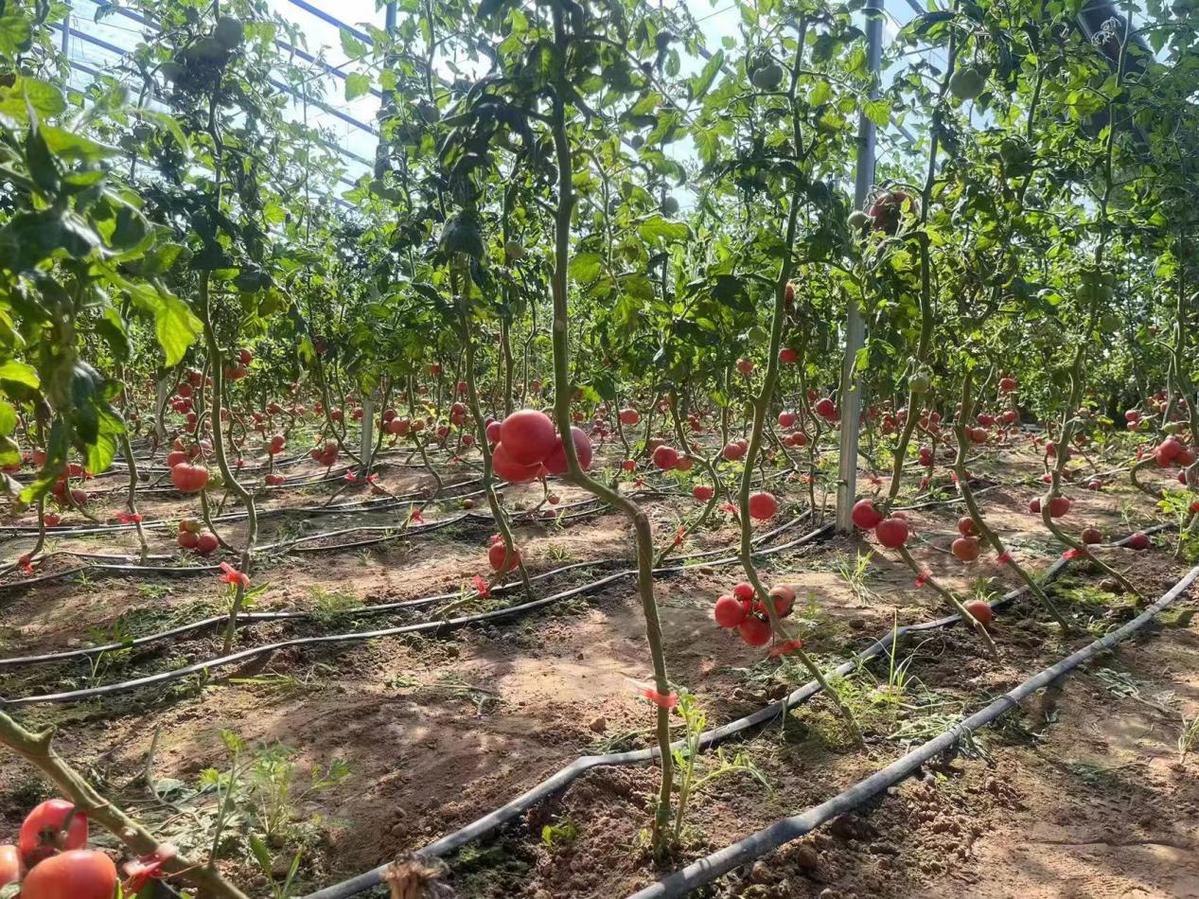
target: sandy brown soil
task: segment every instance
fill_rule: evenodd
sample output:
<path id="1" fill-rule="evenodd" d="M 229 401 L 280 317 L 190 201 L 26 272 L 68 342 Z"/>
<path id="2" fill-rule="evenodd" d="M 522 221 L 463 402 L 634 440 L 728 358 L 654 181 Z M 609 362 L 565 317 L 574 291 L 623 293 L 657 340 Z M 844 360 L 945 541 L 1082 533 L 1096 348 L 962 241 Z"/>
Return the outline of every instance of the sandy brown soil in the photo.
<path id="1" fill-rule="evenodd" d="M 396 637 L 321 649 L 289 649 L 212 676 L 98 702 L 22 709 L 23 721 L 60 725 L 59 751 L 100 778 L 106 789 L 186 847 L 206 846 L 204 818 L 152 801 L 142 779 L 148 763 L 154 780 L 178 786 L 180 803 L 203 811 L 211 797 L 193 796 L 205 768 L 229 766 L 220 731 L 234 730 L 253 747 L 282 743 L 295 749 L 300 772 L 344 758 L 350 776 L 336 787 L 297 800 L 304 885 L 315 887 L 413 850 L 507 801 L 583 753 L 648 745 L 653 716 L 636 689 L 650 677 L 642 617 L 631 580 L 531 615 L 437 637 Z M 1199 896 L 1194 840 L 1199 816 L 1195 759 L 1178 760 L 1179 722 L 1199 715 L 1199 626 L 1174 617 L 1173 624 L 1065 683 L 1048 724 L 1040 707 L 977 739 L 977 755 L 958 759 L 900 787 L 871 812 L 844 820 L 721 882 L 713 892 L 731 896 Z M 900 709 L 871 688 L 887 671 L 876 666 L 847 686 L 867 735 L 867 751 L 854 750 L 824 697 L 725 751 L 746 753 L 769 787 L 739 773 L 714 781 L 695 798 L 675 866 L 828 797 L 1089 638 L 1063 639 L 1038 610 L 1022 600 L 996 622 L 997 662 L 971 634 L 947 630 L 908 648 L 912 685 Z M 622 896 L 658 876 L 642 838 L 656 775 L 650 768 L 610 768 L 591 772 L 524 822 L 451 858 L 445 881 L 462 896 L 601 897 Z M 254 580 L 268 584 L 258 608 L 314 608 L 329 599 L 366 604 L 455 591 L 484 570 L 488 524 L 481 522 L 360 550 L 266 558 Z M 839 538 L 770 557 L 762 566 L 766 582 L 796 584 L 806 644 L 823 664 L 833 664 L 890 627 L 944 615 L 944 604 L 902 564 L 877 553 L 859 584 L 844 577 L 866 544 Z M 132 579 L 97 575 L 0 593 L 0 650 L 4 654 L 87 645 L 125 616 L 124 628 L 140 633 L 223 609 L 222 587 L 214 577 Z M 658 592 L 672 680 L 696 694 L 712 725 L 747 714 L 806 678 L 778 667 L 711 623 L 710 602 L 739 578 L 736 566 L 703 564 L 659 581 Z M 107 682 L 219 654 L 219 637 L 207 634 L 108 660 L 94 673 L 85 663 L 0 674 L 0 696 L 24 695 Z M 622 518 L 607 512 L 569 522 L 523 524 L 516 529 L 531 574 L 583 560 L 628 558 L 630 540 Z M 955 591 L 1014 585 L 1011 572 L 985 561 L 965 567 L 946 554 L 958 510 L 943 506 L 914 511 L 917 559 Z M 1041 489 L 1028 485 L 986 491 L 979 499 L 1019 559 L 1041 569 L 1059 552 L 1024 504 Z M 1152 502 L 1121 483 L 1097 493 L 1074 488 L 1069 524 L 1121 535 L 1153 518 Z M 1129 598 L 1098 591 L 1093 577 L 1067 582 L 1055 597 L 1096 633 L 1130 616 Z M 370 628 L 433 617 L 434 608 L 384 618 L 262 625 L 241 632 L 239 647 L 297 635 Z M 30 769 L 6 764 L 0 771 L 0 833 L 11 828 L 40 789 Z M 1147 595 L 1166 588 L 1181 571 L 1160 548 L 1147 557 L 1109 548 L 1102 556 L 1134 570 Z M 1036 477 L 1040 465 L 1023 449 L 978 462 L 978 474 L 1006 485 Z M 649 503 L 662 541 L 695 506 L 686 495 Z M 686 552 L 733 545 L 735 526 L 723 515 L 713 528 L 687 542 Z M 310 531 L 364 524 L 394 525 L 395 511 L 339 516 L 307 524 Z M 226 862 L 255 896 L 268 893 L 266 879 L 234 852 Z M 403 471 L 387 479 L 397 493 L 429 486 L 420 471 Z M 544 581 L 547 592 L 591 580 L 586 568 Z M 298 506 L 329 495 L 314 486 L 273 500 Z M 95 552 L 125 552 L 136 546 L 127 538 L 86 541 Z M 429 521 L 461 512 L 459 500 L 427 505 Z M 540 488 L 510 489 L 508 503 L 537 504 Z M 184 503 L 166 496 L 153 514 L 178 516 Z M 295 523 L 273 518 L 263 528 L 267 541 Z M 155 533 L 155 552 L 170 552 L 170 533 Z M 574 836 L 543 841 L 545 824 Z M 581 496 L 562 487 L 563 504 Z"/>

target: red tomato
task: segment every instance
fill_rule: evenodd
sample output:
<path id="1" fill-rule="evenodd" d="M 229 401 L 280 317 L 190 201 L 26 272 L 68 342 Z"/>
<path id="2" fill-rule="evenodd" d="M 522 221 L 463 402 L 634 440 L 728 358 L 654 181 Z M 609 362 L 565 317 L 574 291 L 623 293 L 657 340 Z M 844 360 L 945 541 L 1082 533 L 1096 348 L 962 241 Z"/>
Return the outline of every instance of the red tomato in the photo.
<path id="1" fill-rule="evenodd" d="M 519 566 L 521 558 L 519 550 L 514 547 L 510 555 L 502 539 L 492 543 L 488 551 L 488 560 L 494 571 L 501 572 L 510 571 Z"/>
<path id="2" fill-rule="evenodd" d="M 671 470 L 677 466 L 679 459 L 679 454 L 677 450 L 669 446 L 659 446 L 653 452 L 653 461 L 656 466 L 663 470 Z"/>
<path id="3" fill-rule="evenodd" d="M 57 838 L 68 816 L 75 808 L 74 803 L 61 799 L 50 799 L 36 806 L 25 819 L 20 828 L 18 843 L 20 854 L 25 863 L 30 867 L 61 849 L 80 849 L 86 846 L 88 837 L 88 820 L 85 812 L 79 811 L 74 814 L 65 837 L 60 845 Z"/>
<path id="4" fill-rule="evenodd" d="M 722 453 L 723 457 L 729 461 L 736 461 L 742 458 L 747 450 L 747 446 L 743 446 L 739 441 L 732 441 L 723 448 Z"/>
<path id="5" fill-rule="evenodd" d="M 209 473 L 207 467 L 186 463 L 181 463 L 171 468 L 171 480 L 175 487 L 183 493 L 197 493 L 205 487 L 209 479 Z"/>
<path id="6" fill-rule="evenodd" d="M 972 562 L 978 559 L 980 551 L 980 544 L 977 537 L 967 536 L 962 536 L 952 541 L 951 550 L 954 556 L 963 562 Z"/>
<path id="7" fill-rule="evenodd" d="M 874 528 L 883 520 L 883 516 L 875 507 L 871 499 L 866 498 L 856 502 L 851 511 L 851 518 L 856 527 L 865 530 L 870 530 Z"/>
<path id="8" fill-rule="evenodd" d="M 777 585 L 769 590 L 776 616 L 780 617 L 786 617 L 791 614 L 796 598 L 796 594 L 794 588 L 788 585 Z"/>
<path id="9" fill-rule="evenodd" d="M 516 462 L 508 452 L 506 443 L 500 442 L 495 445 L 492 456 L 493 469 L 498 476 L 511 483 L 520 483 L 530 481 L 537 477 L 542 467 L 540 462 L 526 465 Z"/>
<path id="10" fill-rule="evenodd" d="M 21 899 L 111 899 L 115 894 L 118 878 L 116 867 L 110 858 L 102 852 L 91 850 L 72 850 L 50 858 L 31 869 L 22 884 Z"/>
<path id="11" fill-rule="evenodd" d="M 713 615 L 715 620 L 719 627 L 729 629 L 740 626 L 746 617 L 746 609 L 738 599 L 733 596 L 725 594 L 718 598 L 714 606 Z"/>
<path id="12" fill-rule="evenodd" d="M 10 844 L 8 845 L 0 845 L 0 887 L 19 881 L 21 873 L 21 866 L 18 847 Z"/>
<path id="13" fill-rule="evenodd" d="M 750 517 L 759 520 L 767 520 L 771 518 L 777 513 L 779 506 L 777 499 L 770 492 L 760 491 L 750 495 L 748 504 Z"/>
<path id="14" fill-rule="evenodd" d="M 989 604 L 982 600 L 972 600 L 964 604 L 964 608 L 985 627 L 989 626 L 993 620 L 994 614 Z"/>
<path id="15" fill-rule="evenodd" d="M 881 521 L 875 528 L 875 533 L 881 545 L 887 548 L 894 549 L 904 546 L 909 536 L 909 527 L 907 521 L 897 516 L 892 516 Z"/>
<path id="16" fill-rule="evenodd" d="M 744 642 L 753 647 L 765 646 L 771 640 L 771 628 L 770 623 L 754 615 L 749 615 L 738 627 L 739 633 Z"/>
<path id="17" fill-rule="evenodd" d="M 500 440 L 512 461 L 520 465 L 532 465 L 543 462 L 552 451 L 557 438 L 552 420 L 542 412 L 530 409 L 524 409 L 513 413 L 506 417 L 502 423 Z"/>
<path id="18" fill-rule="evenodd" d="M 590 439 L 581 429 L 571 426 L 571 434 L 580 467 L 585 471 L 590 467 L 593 452 Z M 555 438 L 555 446 L 544 460 L 544 464 L 549 473 L 555 475 L 562 475 L 568 470 L 567 461 L 563 441 L 559 438 Z"/>

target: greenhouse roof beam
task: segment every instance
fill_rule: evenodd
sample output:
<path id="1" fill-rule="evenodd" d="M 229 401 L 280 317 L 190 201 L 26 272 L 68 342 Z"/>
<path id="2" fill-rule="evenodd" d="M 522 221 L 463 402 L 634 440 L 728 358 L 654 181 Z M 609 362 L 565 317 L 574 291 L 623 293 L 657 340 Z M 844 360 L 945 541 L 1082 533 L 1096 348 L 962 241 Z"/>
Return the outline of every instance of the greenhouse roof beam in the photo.
<path id="1" fill-rule="evenodd" d="M 69 61 L 70 66 L 94 77 L 99 77 L 104 73 L 100 70 L 80 61 Z M 319 137 L 318 141 L 332 149 L 336 150 L 344 155 L 348 155 L 365 165 L 370 165 L 367 161 L 329 141 Z M 352 204 L 340 197 L 333 195 L 332 199 L 337 203 L 347 209 L 353 210 L 357 209 Z M 358 187 L 357 183 L 339 174 L 337 180 L 348 187 L 353 188 Z M 121 149 L 121 154 L 134 160 L 137 156 Z M 85 39 L 87 36 L 75 34 Z"/>
<path id="2" fill-rule="evenodd" d="M 305 101 L 352 126 L 378 138 L 378 131 L 372 126 L 342 112 L 314 98 L 305 98 L 289 86 L 270 76 L 268 81 L 271 85 L 298 100 Z M 71 36 L 79 38 L 124 58 L 129 51 L 103 39 L 71 27 L 67 27 Z M 61 29 L 66 27 L 53 22 L 50 27 Z M 339 146 L 339 151 L 344 152 Z"/>
<path id="3" fill-rule="evenodd" d="M 345 72 L 303 49 L 283 40 L 277 38 L 273 41 L 277 47 L 285 52 L 293 54 L 308 63 L 319 67 L 328 75 L 344 80 L 348 77 Z M 158 28 L 155 24 L 144 16 L 126 8 L 118 8 L 114 10 L 121 15 L 150 28 Z M 381 98 L 383 93 L 377 88 L 371 87 L 370 92 L 374 95 Z"/>
<path id="4" fill-rule="evenodd" d="M 289 0 L 292 4 L 329 24 L 345 30 L 359 40 L 369 45 L 373 45 L 373 38 L 366 33 L 320 9 L 304 0 Z"/>

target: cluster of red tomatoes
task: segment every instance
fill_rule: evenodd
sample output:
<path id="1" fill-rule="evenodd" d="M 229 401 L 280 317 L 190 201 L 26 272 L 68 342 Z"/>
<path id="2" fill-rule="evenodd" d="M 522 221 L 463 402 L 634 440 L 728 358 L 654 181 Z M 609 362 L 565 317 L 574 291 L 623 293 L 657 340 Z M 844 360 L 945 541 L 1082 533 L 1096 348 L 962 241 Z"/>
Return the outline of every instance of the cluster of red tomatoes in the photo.
<path id="1" fill-rule="evenodd" d="M 310 457 L 321 465 L 327 469 L 336 464 L 339 454 L 339 449 L 338 444 L 331 440 L 326 442 L 323 446 L 313 448 L 310 452 Z"/>
<path id="2" fill-rule="evenodd" d="M 217 549 L 219 542 L 215 535 L 202 529 L 200 522 L 190 519 L 184 519 L 179 522 L 177 538 L 177 545 L 182 548 L 192 550 L 203 557 L 209 555 Z"/>
<path id="3" fill-rule="evenodd" d="M 910 535 L 910 525 L 902 512 L 896 512 L 886 516 L 876 508 L 872 500 L 867 498 L 858 501 L 852 508 L 851 517 L 855 526 L 863 530 L 873 530 L 880 544 L 888 549 L 897 549 L 905 545 Z"/>
<path id="4" fill-rule="evenodd" d="M 88 494 L 80 488 L 73 488 L 69 486 L 70 479 L 90 478 L 91 474 L 87 472 L 78 463 L 69 463 L 66 472 L 58 478 L 52 488 L 52 495 L 61 506 L 67 507 L 73 504 L 80 508 L 88 502 Z M 36 464 L 43 464 L 45 460 L 45 453 L 40 453 L 41 461 Z"/>
<path id="5" fill-rule="evenodd" d="M 742 640 L 750 646 L 761 647 L 770 642 L 772 631 L 768 611 L 764 603 L 755 597 L 755 591 L 752 585 L 746 582 L 736 584 L 730 593 L 721 595 L 716 601 L 713 608 L 713 617 L 719 627 L 727 629 L 736 628 Z M 770 589 L 769 594 L 776 616 L 780 618 L 789 616 L 793 610 L 796 596 L 794 588 L 788 585 L 779 585 Z"/>
<path id="6" fill-rule="evenodd" d="M 67 800 L 53 799 L 42 803 L 32 810 L 21 825 L 17 845 L 0 845 L 0 889 L 9 884 L 20 883 L 19 899 L 113 899 L 118 885 L 118 872 L 112 860 L 105 853 L 88 849 L 88 818 Z"/>
<path id="7" fill-rule="evenodd" d="M 512 413 L 501 421 L 493 420 L 487 423 L 486 436 L 492 447 L 492 465 L 497 475 L 511 483 L 528 482 L 546 474 L 553 475 L 565 474 L 568 466 L 563 440 L 558 434 L 551 419 L 545 413 L 531 409 L 524 409 Z M 590 467 L 593 453 L 591 441 L 587 434 L 579 428 L 571 426 L 570 432 L 580 466 L 585 470 Z"/>

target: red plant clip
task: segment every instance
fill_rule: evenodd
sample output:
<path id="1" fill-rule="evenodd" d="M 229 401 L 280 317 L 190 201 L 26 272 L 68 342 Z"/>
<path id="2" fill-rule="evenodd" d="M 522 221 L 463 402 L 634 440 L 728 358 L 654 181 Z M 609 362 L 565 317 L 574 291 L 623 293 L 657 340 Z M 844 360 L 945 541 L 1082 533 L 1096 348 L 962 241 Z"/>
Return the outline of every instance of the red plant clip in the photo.
<path id="1" fill-rule="evenodd" d="M 422 509 L 414 507 L 410 512 L 408 520 L 410 524 L 415 523 L 423 524 L 425 521 L 422 514 Z"/>
<path id="2" fill-rule="evenodd" d="M 794 652 L 803 648 L 803 640 L 796 638 L 775 645 L 770 650 L 768 654 L 770 658 L 774 658 Z"/>
<path id="3" fill-rule="evenodd" d="M 672 709 L 677 706 L 679 699 L 678 694 L 674 692 L 664 695 L 652 688 L 647 687 L 642 689 L 641 695 L 652 703 L 663 709 Z"/>
<path id="4" fill-rule="evenodd" d="M 158 846 L 155 852 L 124 864 L 123 868 L 127 878 L 123 886 L 124 895 L 133 896 L 140 892 L 150 880 L 160 878 L 163 874 L 163 867 L 165 863 L 176 857 L 178 850 L 173 844 L 166 843 Z"/>
<path id="5" fill-rule="evenodd" d="M 720 510 L 725 513 L 732 515 L 735 517 L 737 513 L 736 507 L 730 502 L 726 502 L 720 506 Z"/>
<path id="6" fill-rule="evenodd" d="M 1086 556 L 1086 551 L 1076 548 L 1071 548 L 1063 552 L 1061 557 L 1065 560 L 1072 560 L 1081 557 Z"/>
<path id="7" fill-rule="evenodd" d="M 134 512 L 123 511 L 116 513 L 116 521 L 122 524 L 129 524 L 140 523 L 143 519 L 142 514 Z"/>
<path id="8" fill-rule="evenodd" d="M 996 564 L 1002 566 L 1012 562 L 1012 557 L 1009 552 L 1005 551 L 996 557 Z"/>
<path id="9" fill-rule="evenodd" d="M 32 566 L 32 558 L 31 554 L 26 554 L 19 557 L 18 564 L 25 575 L 31 575 L 35 572 Z"/>
<path id="10" fill-rule="evenodd" d="M 250 579 L 248 575 L 239 571 L 227 562 L 221 562 L 220 567 L 222 573 L 219 577 L 221 581 L 233 585 L 239 584 L 244 588 L 248 588 L 250 583 Z"/>
<path id="11" fill-rule="evenodd" d="M 352 470 L 348 470 L 344 476 L 344 480 L 351 484 L 357 483 L 358 478 L 356 474 Z"/>
<path id="12" fill-rule="evenodd" d="M 929 580 L 931 576 L 930 572 L 926 570 L 922 570 L 918 574 L 914 581 L 914 586 L 918 589 L 923 587 Z"/>
<path id="13" fill-rule="evenodd" d="M 956 471 L 950 471 L 950 478 L 955 484 L 959 482 L 959 477 Z"/>
<path id="14" fill-rule="evenodd" d="M 479 597 L 484 598 L 490 598 L 491 594 L 490 587 L 486 579 L 477 574 L 472 577 L 472 583 L 477 592 Z"/>
<path id="15" fill-rule="evenodd" d="M 685 534 L 686 536 L 686 528 L 682 526 L 678 526 L 673 543 L 674 547 L 679 547 L 683 545 Z"/>

